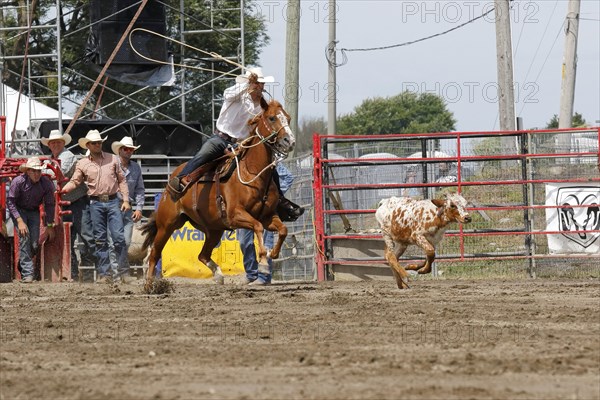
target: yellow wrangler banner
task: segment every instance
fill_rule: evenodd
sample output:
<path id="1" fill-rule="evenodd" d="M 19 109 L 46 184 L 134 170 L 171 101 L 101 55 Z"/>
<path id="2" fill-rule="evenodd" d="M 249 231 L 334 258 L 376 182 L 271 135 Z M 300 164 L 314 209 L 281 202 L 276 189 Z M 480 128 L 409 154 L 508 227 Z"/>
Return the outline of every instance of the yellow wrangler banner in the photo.
<path id="1" fill-rule="evenodd" d="M 209 268 L 199 261 L 197 257 L 201 250 L 204 244 L 205 236 L 203 232 L 196 229 L 187 222 L 181 229 L 174 231 L 162 252 L 162 266 L 163 276 L 168 277 L 211 278 L 212 274 Z M 221 268 L 224 274 L 234 275 L 244 273 L 243 258 L 235 232 L 224 231 L 221 241 L 213 251 L 212 258 Z"/>

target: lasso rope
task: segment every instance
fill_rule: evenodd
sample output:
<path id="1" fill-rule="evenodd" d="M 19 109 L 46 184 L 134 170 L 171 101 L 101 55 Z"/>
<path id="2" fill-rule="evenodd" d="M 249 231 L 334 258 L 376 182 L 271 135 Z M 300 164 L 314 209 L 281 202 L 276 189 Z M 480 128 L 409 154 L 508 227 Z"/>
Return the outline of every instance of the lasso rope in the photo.
<path id="1" fill-rule="evenodd" d="M 236 76 L 238 75 L 234 73 L 216 70 L 208 68 L 199 67 L 186 65 L 184 64 L 173 63 L 166 61 L 157 60 L 142 54 L 138 51 L 135 48 L 132 41 L 133 32 L 139 31 L 146 32 L 177 44 L 221 60 L 243 70 L 249 69 L 240 64 L 226 58 L 214 52 L 209 52 L 185 43 L 175 39 L 144 28 L 134 28 L 129 35 L 129 44 L 133 51 L 140 57 L 146 60 L 156 63 L 161 64 L 178 66 L 184 68 L 195 69 L 210 72 L 215 72 L 223 75 Z"/>
<path id="2" fill-rule="evenodd" d="M 234 76 L 237 77 L 239 75 L 233 73 L 206 68 L 181 64 L 158 60 L 145 56 L 135 49 L 132 40 L 134 32 L 139 31 L 146 32 L 177 44 L 221 60 L 243 70 L 248 70 L 248 68 L 240 64 L 226 58 L 215 52 L 209 52 L 158 33 L 144 28 L 134 28 L 129 34 L 129 44 L 133 51 L 140 57 L 146 60 L 160 64 L 172 65 L 184 68 L 188 68 L 211 72 L 215 72 L 224 75 Z M 263 137 L 258 131 L 258 125 L 255 129 L 255 135 L 249 137 L 245 139 L 239 144 L 240 148 L 248 149 L 267 142 L 272 137 L 279 132 L 274 130 L 268 137 Z M 238 179 L 243 185 L 249 185 L 257 179 L 266 171 L 276 166 L 280 159 L 277 157 L 250 180 L 246 181 L 242 179 L 240 170 L 239 157 L 240 151 L 234 157 L 236 163 Z M 249 146 L 245 144 L 255 136 L 259 136 L 260 140 L 258 143 Z M 258 116 L 264 112 L 255 113 L 246 107 L 248 113 L 254 117 Z"/>
<path id="3" fill-rule="evenodd" d="M 142 54 L 136 50 L 132 41 L 133 32 L 140 31 L 145 32 L 159 37 L 177 44 L 210 56 L 219 59 L 236 67 L 242 70 L 249 70 L 247 67 L 228 59 L 215 52 L 206 51 L 178 40 L 144 28 L 134 28 L 129 35 L 129 44 L 133 51 L 140 57 L 144 59 L 155 63 L 167 65 L 172 65 L 180 67 L 221 74 L 221 76 L 230 76 L 237 77 L 238 75 L 231 72 L 227 72 L 213 69 L 176 63 L 154 59 Z M 254 117 L 260 115 L 260 113 L 255 113 L 246 106 L 246 111 Z"/>

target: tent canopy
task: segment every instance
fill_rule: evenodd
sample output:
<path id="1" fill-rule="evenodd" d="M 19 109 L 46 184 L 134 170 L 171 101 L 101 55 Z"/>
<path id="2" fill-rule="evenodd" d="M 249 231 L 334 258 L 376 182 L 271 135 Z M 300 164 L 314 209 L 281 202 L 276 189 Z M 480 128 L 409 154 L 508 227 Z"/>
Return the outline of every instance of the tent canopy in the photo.
<path id="1" fill-rule="evenodd" d="M 10 134 L 15 126 L 15 116 L 17 120 L 16 130 L 27 132 L 30 126 L 35 121 L 39 121 L 34 125 L 39 125 L 42 121 L 50 119 L 58 119 L 59 115 L 58 111 L 35 100 L 31 100 L 28 96 L 22 94 L 19 101 L 19 94 L 18 91 L 2 83 L 0 94 L 0 115 L 4 114 L 7 118 L 6 123 L 6 132 L 7 138 L 10 138 Z M 62 118 L 67 120 L 73 118 L 63 113 Z M 17 116 L 17 105 L 20 100 L 20 103 Z"/>

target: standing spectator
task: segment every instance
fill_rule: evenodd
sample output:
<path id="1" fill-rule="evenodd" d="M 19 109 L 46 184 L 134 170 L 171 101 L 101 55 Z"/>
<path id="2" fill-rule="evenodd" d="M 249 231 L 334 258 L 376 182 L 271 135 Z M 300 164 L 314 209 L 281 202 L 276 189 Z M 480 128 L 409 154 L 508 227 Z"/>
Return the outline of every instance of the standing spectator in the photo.
<path id="1" fill-rule="evenodd" d="M 89 203 L 87 196 L 87 186 L 83 182 L 69 193 L 62 196 L 62 200 L 69 201 L 70 205 L 64 207 L 65 210 L 71 211 L 71 214 L 65 214 L 63 218 L 63 222 L 72 222 L 71 239 L 71 279 L 76 280 L 78 277 L 78 267 L 79 265 L 75 248 L 75 241 L 78 234 L 84 243 L 84 247 L 87 251 L 91 246 L 93 252 L 93 244 L 85 242 L 82 233 L 82 216 L 85 209 Z M 41 143 L 50 148 L 52 154 L 51 158 L 59 163 L 61 171 L 65 177 L 70 179 L 73 174 L 77 160 L 76 156 L 69 150 L 64 147 L 72 141 L 70 134 L 61 134 L 59 130 L 52 130 L 48 138 L 42 138 Z"/>
<path id="2" fill-rule="evenodd" d="M 129 193 L 129 202 L 134 205 L 134 208 L 122 212 L 125 239 L 127 250 L 129 249 L 132 237 L 134 224 L 141 220 L 144 202 L 145 190 L 141 168 L 137 162 L 131 160 L 134 151 L 141 146 L 134 146 L 132 138 L 126 136 L 120 141 L 113 142 L 111 146 L 113 153 L 119 156 L 119 166 L 126 179 Z M 119 199 L 123 195 L 119 192 Z"/>
<path id="3" fill-rule="evenodd" d="M 38 157 L 31 157 L 27 162 L 19 166 L 19 170 L 25 173 L 14 178 L 11 183 L 7 200 L 7 207 L 17 229 L 19 237 L 19 257 L 20 269 L 23 283 L 31 283 L 34 279 L 34 265 L 33 260 L 39 249 L 40 223 L 40 204 L 44 205 L 46 216 L 47 234 L 50 241 L 54 240 L 54 221 L 55 211 L 54 186 L 50 178 L 42 175 L 43 166 Z"/>
<path id="4" fill-rule="evenodd" d="M 109 232 L 114 244 L 118 266 L 115 278 L 127 284 L 129 269 L 121 212 L 131 209 L 127 184 L 118 162 L 118 157 L 102 151 L 102 144 L 104 140 L 97 130 L 90 130 L 84 138 L 79 139 L 78 143 L 82 148 L 90 150 L 90 154 L 77 162 L 75 170 L 71 179 L 63 188 L 63 193 L 69 193 L 84 181 L 87 185 L 90 202 L 90 216 L 94 222 L 93 227 L 98 263 L 98 283 L 104 283 L 112 280 L 108 238 Z M 123 197 L 122 206 L 116 194 L 119 190 Z"/>
<path id="5" fill-rule="evenodd" d="M 237 229 L 237 238 L 239 242 L 243 256 L 243 263 L 246 274 L 244 283 L 251 285 L 269 285 L 271 282 L 273 260 L 268 256 L 268 261 L 270 273 L 268 274 L 258 273 L 258 262 L 256 256 L 256 251 L 254 243 L 254 231 L 247 229 Z M 291 173 L 282 163 L 277 163 L 276 168 L 279 178 L 280 189 L 284 195 L 291 186 L 294 179 Z M 265 246 L 269 251 L 273 248 L 274 242 L 274 232 L 265 230 L 263 236 Z"/>
<path id="6" fill-rule="evenodd" d="M 407 169 L 405 183 L 409 184 L 413 184 L 417 183 L 417 170 L 415 166 L 409 166 Z M 416 187 L 407 187 L 402 190 L 401 195 L 409 197 L 416 197 L 421 195 L 421 190 Z"/>

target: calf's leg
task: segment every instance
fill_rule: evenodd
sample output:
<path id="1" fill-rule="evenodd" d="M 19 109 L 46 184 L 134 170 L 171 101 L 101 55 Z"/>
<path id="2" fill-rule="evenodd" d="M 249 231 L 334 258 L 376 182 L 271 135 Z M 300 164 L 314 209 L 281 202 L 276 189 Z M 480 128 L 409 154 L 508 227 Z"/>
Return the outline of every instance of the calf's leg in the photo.
<path id="1" fill-rule="evenodd" d="M 401 289 L 409 288 L 408 283 L 408 274 L 404 268 L 399 264 L 398 259 L 404 252 L 406 249 L 406 245 L 398 245 L 398 248 L 395 252 L 394 250 L 396 243 L 388 236 L 384 235 L 384 239 L 386 247 L 385 250 L 385 256 L 389 266 L 391 268 L 397 283 L 398 288 Z"/>
<path id="2" fill-rule="evenodd" d="M 426 261 L 419 268 L 415 268 L 419 274 L 426 274 L 431 272 L 432 264 L 435 258 L 435 248 L 424 236 L 419 236 L 416 241 L 418 246 L 424 250 L 426 257 Z"/>

